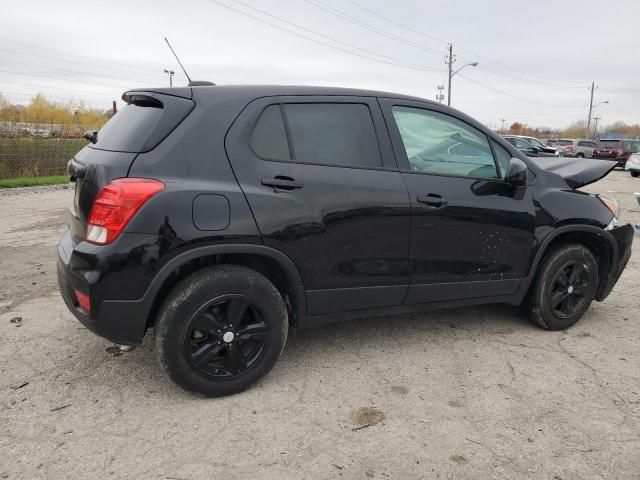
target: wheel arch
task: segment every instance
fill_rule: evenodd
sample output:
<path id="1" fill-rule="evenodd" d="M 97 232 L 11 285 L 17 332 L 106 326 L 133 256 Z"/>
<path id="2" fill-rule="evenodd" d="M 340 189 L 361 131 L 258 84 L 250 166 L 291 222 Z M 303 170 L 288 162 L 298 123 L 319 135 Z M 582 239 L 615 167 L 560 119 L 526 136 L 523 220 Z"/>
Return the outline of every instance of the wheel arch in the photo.
<path id="1" fill-rule="evenodd" d="M 587 248 L 595 257 L 598 265 L 598 286 L 596 292 L 595 299 L 600 300 L 606 284 L 608 273 L 618 254 L 618 248 L 615 241 L 608 232 L 600 228 L 588 225 L 567 225 L 556 229 L 545 238 L 537 252 L 528 277 L 524 296 L 528 292 L 537 276 L 542 262 L 557 246 L 572 243 L 580 244 Z"/>
<path id="2" fill-rule="evenodd" d="M 170 260 L 159 270 L 145 295 L 148 306 L 147 327 L 152 325 L 159 308 L 167 294 L 176 284 L 189 275 L 203 268 L 214 265 L 229 264 L 243 266 L 250 268 L 262 274 L 274 284 L 283 297 L 289 316 L 289 324 L 295 327 L 306 314 L 306 295 L 301 276 L 297 268 L 290 258 L 280 251 L 263 245 L 245 244 L 211 245 L 195 247 L 178 255 Z"/>

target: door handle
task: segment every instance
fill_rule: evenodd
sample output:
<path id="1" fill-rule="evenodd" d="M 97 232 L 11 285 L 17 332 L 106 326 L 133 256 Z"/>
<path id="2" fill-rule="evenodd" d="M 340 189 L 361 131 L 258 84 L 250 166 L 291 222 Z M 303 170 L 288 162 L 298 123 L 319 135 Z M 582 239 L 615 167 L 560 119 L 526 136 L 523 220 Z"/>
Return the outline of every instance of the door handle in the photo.
<path id="1" fill-rule="evenodd" d="M 266 178 L 261 180 L 261 184 L 267 186 L 273 187 L 275 192 L 291 191 L 293 190 L 302 188 L 303 184 L 299 182 L 296 182 L 293 178 L 285 176 L 277 176 L 273 178 Z"/>
<path id="2" fill-rule="evenodd" d="M 426 195 L 421 195 L 417 197 L 417 202 L 425 204 L 433 208 L 441 208 L 447 205 L 448 202 L 439 195 L 430 193 Z"/>

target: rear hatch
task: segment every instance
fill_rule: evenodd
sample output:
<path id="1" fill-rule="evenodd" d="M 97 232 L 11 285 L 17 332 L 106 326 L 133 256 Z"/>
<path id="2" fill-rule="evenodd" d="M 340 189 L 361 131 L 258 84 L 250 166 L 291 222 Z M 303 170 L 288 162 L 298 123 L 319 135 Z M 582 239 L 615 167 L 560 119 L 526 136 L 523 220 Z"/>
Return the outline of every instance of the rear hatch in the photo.
<path id="1" fill-rule="evenodd" d="M 79 152 L 69 163 L 69 173 L 75 181 L 75 189 L 74 202 L 70 209 L 71 217 L 70 227 L 75 243 L 84 237 L 87 220 L 96 195 L 105 184 L 116 178 L 126 177 L 131 166 L 138 154 L 150 151 L 166 138 L 188 115 L 194 108 L 190 88 L 174 88 L 155 91 L 129 91 L 121 97 L 128 104 L 112 117 L 97 133 L 93 141 Z"/>

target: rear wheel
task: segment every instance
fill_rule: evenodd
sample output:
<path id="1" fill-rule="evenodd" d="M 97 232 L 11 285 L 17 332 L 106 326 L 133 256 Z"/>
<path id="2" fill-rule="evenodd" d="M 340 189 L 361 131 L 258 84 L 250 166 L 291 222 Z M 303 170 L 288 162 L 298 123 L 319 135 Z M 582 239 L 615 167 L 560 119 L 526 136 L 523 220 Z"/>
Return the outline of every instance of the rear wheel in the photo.
<path id="1" fill-rule="evenodd" d="M 572 244 L 560 247 L 551 253 L 543 262 L 534 284 L 524 305 L 525 311 L 532 322 L 540 327 L 551 330 L 559 330 L 568 328 L 577 322 L 589 307 L 594 297 L 598 281 L 598 268 L 597 263 L 592 253 L 582 245 Z"/>
<path id="2" fill-rule="evenodd" d="M 640 172 L 638 171 L 632 171 L 634 170 L 630 171 L 631 176 L 634 177 L 638 177 L 640 174 Z"/>
<path id="3" fill-rule="evenodd" d="M 584 153 L 579 153 L 575 156 L 578 158 L 583 158 L 585 157 Z"/>
<path id="4" fill-rule="evenodd" d="M 280 293 L 268 279 L 253 270 L 238 266 L 227 265 L 204 269 L 187 278 L 177 285 L 162 305 L 154 328 L 157 359 L 173 381 L 186 390 L 209 396 L 223 396 L 239 392 L 249 387 L 271 370 L 279 357 L 286 343 L 288 324 L 286 308 Z"/>

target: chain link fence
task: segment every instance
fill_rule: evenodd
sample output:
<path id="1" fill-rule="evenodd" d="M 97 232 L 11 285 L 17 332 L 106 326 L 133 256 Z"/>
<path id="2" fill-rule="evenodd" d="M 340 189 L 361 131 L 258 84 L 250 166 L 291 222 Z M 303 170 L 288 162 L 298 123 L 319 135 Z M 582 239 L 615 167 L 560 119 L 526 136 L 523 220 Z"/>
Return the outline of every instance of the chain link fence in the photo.
<path id="1" fill-rule="evenodd" d="M 38 124 L 28 123 L 0 122 L 0 179 L 4 179 L 24 177 L 36 177 L 62 175 L 67 173 L 66 164 L 80 149 L 87 145 L 87 141 L 81 136 L 87 128 L 80 125 Z"/>

